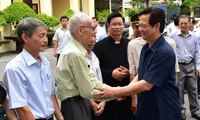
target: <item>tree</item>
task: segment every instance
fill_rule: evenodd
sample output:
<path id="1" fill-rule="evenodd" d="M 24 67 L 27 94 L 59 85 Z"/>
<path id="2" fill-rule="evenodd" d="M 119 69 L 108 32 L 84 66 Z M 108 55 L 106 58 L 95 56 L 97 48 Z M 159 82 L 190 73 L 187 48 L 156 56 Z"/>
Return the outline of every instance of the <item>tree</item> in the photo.
<path id="1" fill-rule="evenodd" d="M 67 16 L 68 18 L 69 20 L 70 18 L 74 13 L 75 12 L 71 9 L 68 9 L 64 11 L 61 16 Z"/>
<path id="2" fill-rule="evenodd" d="M 36 14 L 34 10 L 32 9 L 26 4 L 22 2 L 15 2 L 13 3 L 5 9 L 4 8 L 3 13 L 5 17 L 6 22 L 9 23 L 14 22 L 18 22 L 22 19 L 28 17 L 34 17 Z"/>
<path id="3" fill-rule="evenodd" d="M 48 29 L 48 30 L 52 27 L 56 26 L 60 23 L 59 22 L 58 18 L 54 17 L 55 16 L 50 16 L 44 13 L 42 13 L 35 16 L 35 17 L 43 22 L 47 25 Z"/>
<path id="4" fill-rule="evenodd" d="M 7 24 L 7 23 L 1 10 L 0 13 L 0 26 L 3 26 Z"/>
<path id="5" fill-rule="evenodd" d="M 194 8 L 198 6 L 200 6 L 200 0 L 184 0 L 182 4 L 186 7 L 189 8 L 189 9 L 191 12 L 190 16 L 194 16 Z"/>

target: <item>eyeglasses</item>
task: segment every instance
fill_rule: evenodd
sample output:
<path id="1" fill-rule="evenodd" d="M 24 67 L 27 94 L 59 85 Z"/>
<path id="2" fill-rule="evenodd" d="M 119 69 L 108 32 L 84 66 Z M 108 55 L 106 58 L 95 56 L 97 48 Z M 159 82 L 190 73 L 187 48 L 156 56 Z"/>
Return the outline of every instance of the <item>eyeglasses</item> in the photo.
<path id="1" fill-rule="evenodd" d="M 82 27 L 89 28 L 93 30 L 94 32 L 96 29 L 96 27 L 86 26 L 80 26 Z"/>

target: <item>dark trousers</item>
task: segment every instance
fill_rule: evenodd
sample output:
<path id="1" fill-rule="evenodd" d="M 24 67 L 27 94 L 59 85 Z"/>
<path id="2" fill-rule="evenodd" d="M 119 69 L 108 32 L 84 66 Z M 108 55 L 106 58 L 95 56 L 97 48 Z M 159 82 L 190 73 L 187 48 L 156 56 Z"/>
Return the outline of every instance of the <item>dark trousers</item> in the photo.
<path id="1" fill-rule="evenodd" d="M 198 90 L 198 95 L 200 95 L 200 77 L 199 77 L 197 82 Z"/>
<path id="2" fill-rule="evenodd" d="M 75 101 L 67 101 L 65 100 L 61 102 L 61 111 L 63 116 L 65 120 L 91 120 L 91 108 L 90 103 L 88 99 L 83 98 Z"/>
<path id="3" fill-rule="evenodd" d="M 60 55 L 61 54 L 57 54 L 57 60 L 56 65 L 57 65 Z"/>
<path id="4" fill-rule="evenodd" d="M 134 120 L 134 118 L 131 108 L 131 97 L 127 97 L 124 101 L 120 102 L 119 102 L 115 100 L 110 101 L 106 102 L 105 108 L 103 113 L 102 114 L 103 120 Z"/>

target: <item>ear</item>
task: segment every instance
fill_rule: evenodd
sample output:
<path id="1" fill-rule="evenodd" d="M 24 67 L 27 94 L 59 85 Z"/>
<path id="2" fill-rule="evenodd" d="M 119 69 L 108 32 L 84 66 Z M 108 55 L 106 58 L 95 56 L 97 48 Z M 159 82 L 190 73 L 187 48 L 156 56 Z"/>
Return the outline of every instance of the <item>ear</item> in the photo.
<path id="1" fill-rule="evenodd" d="M 160 23 L 157 23 L 156 26 L 156 27 L 159 31 L 160 27 Z"/>
<path id="2" fill-rule="evenodd" d="M 80 26 L 78 29 L 78 32 L 81 36 L 83 34 L 83 30 Z"/>
<path id="3" fill-rule="evenodd" d="M 22 40 L 23 38 L 24 43 L 28 42 L 28 36 L 23 33 L 22 36 Z"/>

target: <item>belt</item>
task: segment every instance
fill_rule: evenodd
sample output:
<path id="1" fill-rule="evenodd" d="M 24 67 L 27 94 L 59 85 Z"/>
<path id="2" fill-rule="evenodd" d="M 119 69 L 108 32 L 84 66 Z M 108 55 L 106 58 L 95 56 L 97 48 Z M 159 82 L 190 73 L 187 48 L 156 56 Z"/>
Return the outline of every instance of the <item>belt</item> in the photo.
<path id="1" fill-rule="evenodd" d="M 179 64 L 183 65 L 187 65 L 193 62 L 194 60 L 189 61 L 191 62 L 179 62 Z"/>
<path id="2" fill-rule="evenodd" d="M 80 95 L 72 97 L 71 97 L 64 100 L 61 102 L 72 102 L 77 101 L 83 99 Z"/>
<path id="3" fill-rule="evenodd" d="M 40 118 L 35 120 L 53 120 L 53 114 L 51 116 L 44 118 Z"/>

